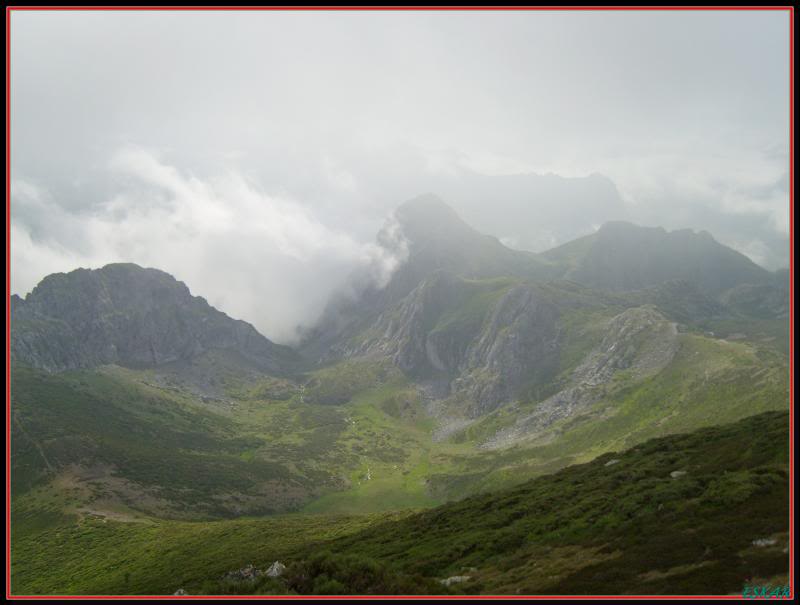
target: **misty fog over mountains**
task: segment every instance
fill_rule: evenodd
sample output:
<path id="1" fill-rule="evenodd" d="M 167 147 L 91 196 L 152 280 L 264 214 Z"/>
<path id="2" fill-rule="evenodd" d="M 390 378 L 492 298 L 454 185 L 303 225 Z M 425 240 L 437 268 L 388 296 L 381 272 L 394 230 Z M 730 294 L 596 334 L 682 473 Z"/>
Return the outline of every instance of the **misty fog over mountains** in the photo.
<path id="1" fill-rule="evenodd" d="M 766 12 L 643 12 L 617 13 L 541 11 L 504 13 L 436 12 L 295 13 L 287 12 L 160 13 L 14 13 L 13 20 L 11 215 L 12 292 L 23 296 L 48 273 L 123 261 L 153 266 L 181 276 L 221 310 L 250 321 L 271 338 L 288 342 L 313 321 L 353 270 L 391 271 L 397 259 L 381 258 L 372 237 L 397 204 L 427 192 L 443 198 L 470 224 L 512 248 L 539 252 L 591 233 L 608 220 L 626 220 L 643 226 L 703 230 L 771 270 L 788 265 L 788 36 L 782 15 Z"/>

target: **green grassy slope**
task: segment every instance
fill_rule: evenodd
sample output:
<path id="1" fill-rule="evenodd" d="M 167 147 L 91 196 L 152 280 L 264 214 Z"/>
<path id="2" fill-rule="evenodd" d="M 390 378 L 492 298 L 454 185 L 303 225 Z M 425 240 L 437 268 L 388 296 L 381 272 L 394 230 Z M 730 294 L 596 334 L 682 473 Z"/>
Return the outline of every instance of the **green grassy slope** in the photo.
<path id="1" fill-rule="evenodd" d="M 784 551 L 788 526 L 788 414 L 769 412 L 734 424 L 649 441 L 622 454 L 607 454 L 587 464 L 573 467 L 504 492 L 471 497 L 394 523 L 387 523 L 331 544 L 334 552 L 354 552 L 394 563 L 403 570 L 447 577 L 475 567 L 473 589 L 490 592 L 598 593 L 677 592 L 721 593 L 738 590 L 746 578 L 775 576 L 787 573 L 788 556 Z M 755 549 L 751 541 L 775 536 L 775 548 Z M 563 559 L 557 566 L 550 559 Z"/>
<path id="2" fill-rule="evenodd" d="M 13 427 L 12 432 L 13 493 L 17 527 L 26 528 L 26 517 L 47 509 L 50 515 L 98 514 L 113 517 L 213 518 L 294 511 L 308 505 L 308 511 L 359 512 L 434 505 L 442 501 L 430 495 L 424 482 L 432 467 L 444 462 L 449 452 L 467 453 L 469 446 L 454 444 L 434 445 L 431 439 L 432 421 L 425 415 L 416 389 L 398 372 L 384 363 L 351 362 L 319 371 L 309 379 L 308 386 L 264 376 L 250 381 L 232 373 L 219 380 L 217 396 L 204 397 L 176 383 L 159 381 L 152 373 L 112 367 L 53 375 L 17 365 L 12 374 Z M 332 396 L 346 395 L 347 404 L 318 403 Z"/>
<path id="3" fill-rule="evenodd" d="M 208 579 L 214 579 L 229 570 L 240 568 L 249 563 L 260 563 L 284 558 L 304 545 L 360 530 L 372 523 L 389 518 L 383 515 L 366 515 L 362 517 L 295 515 L 203 522 L 169 521 L 149 518 L 134 522 L 119 522 L 96 517 L 85 517 L 78 521 L 54 526 L 45 531 L 32 532 L 13 540 L 12 587 L 13 594 L 170 594 L 183 585 L 200 585 Z"/>
<path id="4" fill-rule="evenodd" d="M 300 495 L 311 490 L 310 479 L 293 472 L 285 463 L 264 459 L 245 460 L 241 455 L 260 442 L 239 432 L 229 418 L 180 402 L 180 396 L 168 397 L 125 380 L 102 373 L 83 372 L 73 376 L 50 376 L 18 369 L 13 374 L 13 399 L 12 456 L 15 499 L 21 502 L 52 497 L 57 505 L 72 502 L 91 507 L 96 502 L 110 502 L 168 516 L 229 516 L 237 511 L 237 498 L 244 507 L 257 496 L 252 512 L 270 513 L 280 511 Z"/>
<path id="5" fill-rule="evenodd" d="M 87 517 L 76 523 L 62 523 L 48 529 L 32 530 L 12 541 L 12 589 L 14 593 L 99 593 L 164 594 L 182 587 L 193 593 L 297 592 L 302 593 L 443 591 L 472 593 L 571 594 L 716 594 L 737 593 L 747 581 L 782 582 L 788 570 L 788 413 L 768 412 L 728 425 L 648 441 L 620 454 L 606 454 L 587 464 L 573 466 L 504 491 L 471 497 L 422 512 L 344 516 L 312 515 L 202 522 L 151 520 L 134 523 Z M 223 573 L 250 563 L 262 568 L 278 558 L 289 566 L 282 580 L 235 583 L 219 580 Z M 436 579 L 467 574 L 468 580 L 445 589 Z"/>

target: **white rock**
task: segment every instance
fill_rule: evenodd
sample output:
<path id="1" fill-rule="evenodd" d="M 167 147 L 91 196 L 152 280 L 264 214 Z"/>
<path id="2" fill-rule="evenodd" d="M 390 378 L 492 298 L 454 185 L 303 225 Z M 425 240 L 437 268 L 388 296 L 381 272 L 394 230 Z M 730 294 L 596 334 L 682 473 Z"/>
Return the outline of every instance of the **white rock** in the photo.
<path id="1" fill-rule="evenodd" d="M 772 546 L 776 544 L 778 540 L 770 538 L 763 538 L 759 539 L 753 540 L 752 544 L 757 547 L 763 547 Z"/>
<path id="2" fill-rule="evenodd" d="M 612 459 L 607 462 L 606 462 L 604 466 L 607 467 L 612 466 L 620 462 L 620 460 L 618 459 Z"/>
<path id="3" fill-rule="evenodd" d="M 282 575 L 286 568 L 286 566 L 279 561 L 275 561 L 268 569 L 265 574 L 269 577 L 278 577 Z"/>
<path id="4" fill-rule="evenodd" d="M 670 477 L 674 479 L 678 478 L 687 474 L 687 472 L 686 471 L 682 471 L 678 470 L 680 471 L 673 471 L 670 473 Z"/>
<path id="5" fill-rule="evenodd" d="M 469 580 L 471 576 L 463 575 L 459 576 L 452 576 L 438 581 L 445 586 L 449 586 L 453 584 L 465 582 Z"/>

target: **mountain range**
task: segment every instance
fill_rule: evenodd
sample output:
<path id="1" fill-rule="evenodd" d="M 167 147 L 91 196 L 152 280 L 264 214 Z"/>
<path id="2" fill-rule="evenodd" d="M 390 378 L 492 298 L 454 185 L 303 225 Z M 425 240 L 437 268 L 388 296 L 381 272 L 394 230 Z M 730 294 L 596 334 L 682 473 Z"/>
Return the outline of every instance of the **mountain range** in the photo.
<path id="1" fill-rule="evenodd" d="M 30 574 L 43 562 L 30 552 L 35 540 L 88 520 L 100 540 L 114 540 L 147 523 L 204 523 L 248 515 L 303 513 L 367 515 L 355 523 L 410 523 L 384 511 L 445 505 L 434 519 L 463 518 L 456 500 L 500 511 L 492 496 L 558 470 L 673 435 L 788 408 L 789 272 L 766 270 L 704 232 L 641 227 L 625 222 L 607 222 L 594 233 L 540 254 L 511 249 L 467 224 L 441 200 L 429 194 L 401 205 L 376 241 L 381 246 L 397 245 L 386 231 L 399 225 L 408 257 L 382 288 L 363 280 L 332 300 L 321 319 L 294 349 L 271 342 L 248 323 L 226 316 L 167 273 L 126 263 L 49 275 L 28 296 L 11 299 L 13 528 L 22 552 L 12 570 L 23 586 L 37 587 Z M 478 574 L 487 590 L 525 587 L 496 569 Z M 463 554 L 433 565 L 436 573 L 456 573 L 455 560 L 470 568 L 477 561 Z M 409 574 L 431 575 L 407 561 L 393 577 L 403 587 Z M 78 583 L 123 592 L 126 586 Z M 545 487 L 537 511 L 548 514 Z M 299 584 L 289 587 L 302 593 L 317 590 Z M 777 431 L 784 417 L 768 416 Z M 601 585 L 585 582 L 586 591 L 603 590 Z M 375 556 L 380 547 L 355 549 Z M 778 520 L 769 531 L 783 531 Z"/>

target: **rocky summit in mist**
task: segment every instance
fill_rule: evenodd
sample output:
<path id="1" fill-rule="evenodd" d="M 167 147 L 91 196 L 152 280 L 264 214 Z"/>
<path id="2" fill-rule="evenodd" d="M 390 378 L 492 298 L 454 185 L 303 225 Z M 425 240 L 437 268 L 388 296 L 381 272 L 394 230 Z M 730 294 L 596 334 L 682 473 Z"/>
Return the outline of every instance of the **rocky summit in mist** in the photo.
<path id="1" fill-rule="evenodd" d="M 742 573 L 780 579 L 786 568 L 785 452 L 771 440 L 753 448 L 736 442 L 753 430 L 783 438 L 788 397 L 788 272 L 770 272 L 703 232 L 642 227 L 626 222 L 607 222 L 594 233 L 542 253 L 515 250 L 468 224 L 442 200 L 429 194 L 400 205 L 375 240 L 382 247 L 402 246 L 404 260 L 381 286 L 357 274 L 295 348 L 274 344 L 249 324 L 215 309 L 166 272 L 126 263 L 47 276 L 26 298 L 11 298 L 13 508 L 16 534 L 13 576 L 27 592 L 124 593 L 207 592 L 325 594 L 332 592 L 568 592 L 576 586 L 586 591 L 707 592 L 736 590 Z M 678 519 L 688 519 L 704 536 L 701 550 L 677 529 Z M 197 557 L 203 550 L 197 531 L 214 541 L 215 557 Z M 645 548 L 630 538 L 644 527 L 657 547 Z M 543 575 L 526 567 L 531 559 L 553 571 Z M 163 567 L 162 548 L 181 568 Z M 672 584 L 661 582 L 661 568 L 671 569 Z M 123 561 L 118 544 L 138 555 Z M 138 545 L 152 542 L 156 551 L 147 554 Z M 100 572 L 93 561 L 110 561 Z"/>

